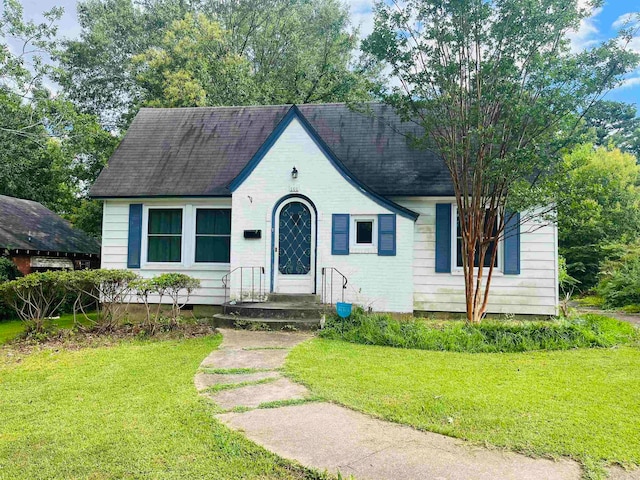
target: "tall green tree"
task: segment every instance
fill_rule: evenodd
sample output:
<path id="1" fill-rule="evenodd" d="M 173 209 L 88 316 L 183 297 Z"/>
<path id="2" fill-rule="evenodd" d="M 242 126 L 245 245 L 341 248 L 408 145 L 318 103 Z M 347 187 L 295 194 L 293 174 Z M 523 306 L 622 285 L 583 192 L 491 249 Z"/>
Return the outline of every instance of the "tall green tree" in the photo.
<path id="1" fill-rule="evenodd" d="M 8 43 L 0 44 L 0 194 L 35 200 L 64 215 L 82 210 L 89 201 L 85 199 L 88 187 L 94 180 L 115 146 L 117 139 L 101 127 L 94 116 L 80 113 L 62 94 L 55 95 L 45 86 L 51 82 L 54 69 L 51 57 L 57 47 L 57 31 L 56 24 L 62 13 L 62 9 L 56 8 L 44 14 L 45 22 L 39 23 L 25 20 L 22 5 L 14 0 L 5 0 L 0 18 L 0 36 L 3 42 L 12 42 L 10 49 Z"/>
<path id="2" fill-rule="evenodd" d="M 58 80 L 71 100 L 85 112 L 99 115 L 105 125 L 115 128 L 125 127 L 141 104 L 172 105 L 268 104 L 346 101 L 368 99 L 369 74 L 357 67 L 354 53 L 358 43 L 356 32 L 350 26 L 347 6 L 338 0 L 150 0 L 84 0 L 77 5 L 82 29 L 80 39 L 65 41 L 59 54 L 60 68 Z M 200 61 L 188 60 L 187 53 L 196 56 Z M 229 61 L 237 62 L 231 70 Z"/>
<path id="3" fill-rule="evenodd" d="M 595 144 L 601 146 L 607 146 L 612 145 L 624 151 L 631 153 L 640 159 L 640 119 L 635 105 L 614 101 L 602 100 L 595 103 L 586 113 L 584 117 L 586 127 L 593 129 L 595 136 Z"/>
<path id="4" fill-rule="evenodd" d="M 560 253 L 566 258 L 568 274 L 580 281 L 578 288 L 586 291 L 597 283 L 600 267 L 610 254 L 616 254 L 616 244 L 632 243 L 640 234 L 640 167 L 636 163 L 635 157 L 616 148 L 595 147 L 589 143 L 578 147 L 564 157 L 565 169 L 566 173 L 559 185 L 558 220 Z"/>
<path id="5" fill-rule="evenodd" d="M 23 97 L 4 88 L 0 88 L 0 117 L 2 124 L 0 131 L 0 194 L 35 200 L 43 203 L 51 208 L 58 209 L 70 200 L 65 191 L 64 182 L 67 175 L 66 166 L 59 156 L 59 145 L 49 135 L 39 113 L 33 103 L 23 101 Z"/>
<path id="6" fill-rule="evenodd" d="M 165 34 L 159 47 L 154 47 L 133 58 L 133 65 L 138 68 L 136 79 L 141 89 L 141 98 L 144 105 L 171 107 L 220 105 L 244 105 L 256 102 L 255 84 L 251 77 L 250 64 L 245 58 L 231 51 L 225 37 L 225 32 L 218 22 L 209 20 L 204 14 L 187 14 L 183 19 L 174 21 Z"/>
<path id="7" fill-rule="evenodd" d="M 364 41 L 363 50 L 386 64 L 394 81 L 382 93 L 386 101 L 404 116 L 420 123 L 426 134 L 417 141 L 439 150 L 449 171 L 454 188 L 460 227 L 467 316 L 469 322 L 479 322 L 487 311 L 492 277 L 495 270 L 498 240 L 514 234 L 517 218 L 512 211 L 522 212 L 519 222 L 534 220 L 548 211 L 554 184 L 551 180 L 561 161 L 560 151 L 567 143 L 567 133 L 574 130 L 574 118 L 583 114 L 607 90 L 619 84 L 623 75 L 638 64 L 638 58 L 628 47 L 634 32 L 623 31 L 620 37 L 583 52 L 571 53 L 567 34 L 592 12 L 589 8 L 581 8 L 576 0 L 409 0 L 391 4 L 377 3 L 374 32 Z"/>
<path id="8" fill-rule="evenodd" d="M 78 20 L 82 29 L 78 39 L 70 39 L 63 41 L 57 57 L 60 66 L 56 79 L 70 100 L 83 112 L 96 115 L 107 128 L 115 129 L 127 124 L 131 117 L 130 108 L 141 100 L 142 92 L 131 63 L 134 56 L 160 44 L 166 29 L 173 21 L 181 18 L 193 8 L 188 0 L 84 0 L 77 4 Z"/>
<path id="9" fill-rule="evenodd" d="M 369 73 L 358 66 L 354 54 L 358 44 L 357 31 L 351 28 L 348 5 L 338 0 L 211 0 L 205 3 L 205 10 L 217 18 L 229 33 L 229 44 L 234 52 L 248 59 L 251 65 L 257 90 L 257 102 L 263 104 L 335 102 L 369 99 Z"/>

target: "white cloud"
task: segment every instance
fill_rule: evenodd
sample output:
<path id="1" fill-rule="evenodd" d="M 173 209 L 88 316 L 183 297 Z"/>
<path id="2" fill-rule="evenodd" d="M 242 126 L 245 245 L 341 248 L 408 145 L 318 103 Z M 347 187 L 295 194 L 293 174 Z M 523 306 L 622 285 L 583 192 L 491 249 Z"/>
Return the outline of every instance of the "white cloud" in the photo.
<path id="1" fill-rule="evenodd" d="M 571 48 L 573 52 L 579 52 L 597 44 L 601 40 L 600 35 L 600 31 L 597 25 L 597 17 L 601 12 L 603 8 L 597 8 L 592 10 L 592 15 L 580 21 L 578 29 L 568 33 L 567 36 L 571 43 Z M 588 0 L 579 0 L 579 6 L 585 8 L 589 7 Z"/>
<path id="2" fill-rule="evenodd" d="M 633 87 L 640 86 L 640 71 L 638 71 L 633 74 L 637 76 L 632 76 L 624 80 L 620 86 L 619 85 L 618 89 L 621 89 Z"/>
<path id="3" fill-rule="evenodd" d="M 350 6 L 351 16 L 351 20 L 354 27 L 359 27 L 359 34 L 360 38 L 364 38 L 373 32 L 374 23 L 373 0 L 351 0 L 347 2 Z"/>
<path id="4" fill-rule="evenodd" d="M 61 19 L 56 23 L 58 27 L 58 33 L 60 37 L 71 38 L 77 38 L 82 31 L 77 19 L 76 0 L 21 0 L 24 9 L 25 19 L 40 22 L 44 21 L 42 13 L 50 10 L 54 7 L 62 7 L 64 11 Z"/>
<path id="5" fill-rule="evenodd" d="M 620 16 L 613 22 L 612 27 L 615 29 L 626 28 L 631 26 L 637 24 L 640 18 L 640 12 L 630 12 Z"/>

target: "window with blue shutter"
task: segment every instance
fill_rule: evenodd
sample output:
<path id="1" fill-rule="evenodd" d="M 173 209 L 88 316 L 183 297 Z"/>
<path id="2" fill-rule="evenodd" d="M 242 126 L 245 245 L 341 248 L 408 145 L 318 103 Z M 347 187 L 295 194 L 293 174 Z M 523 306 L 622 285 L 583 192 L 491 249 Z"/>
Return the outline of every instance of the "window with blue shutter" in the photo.
<path id="1" fill-rule="evenodd" d="M 350 218 L 349 214 L 332 214 L 332 255 L 349 255 L 349 226 Z"/>
<path id="2" fill-rule="evenodd" d="M 520 213 L 511 213 L 507 212 L 506 214 L 504 236 L 504 262 L 503 273 L 509 275 L 516 275 L 520 274 L 520 263 L 521 257 L 520 252 L 521 248 L 520 243 Z"/>
<path id="3" fill-rule="evenodd" d="M 378 219 L 378 256 L 396 256 L 396 214 L 379 214 Z"/>
<path id="4" fill-rule="evenodd" d="M 436 204 L 436 230 L 435 234 L 436 240 L 435 250 L 436 248 L 435 269 L 436 273 L 451 273 L 451 252 L 452 238 L 451 234 L 452 214 L 452 206 L 449 202 L 444 204 Z"/>
<path id="5" fill-rule="evenodd" d="M 141 245 L 142 235 L 142 204 L 130 204 L 129 211 L 128 241 L 127 258 L 127 268 L 140 268 Z"/>

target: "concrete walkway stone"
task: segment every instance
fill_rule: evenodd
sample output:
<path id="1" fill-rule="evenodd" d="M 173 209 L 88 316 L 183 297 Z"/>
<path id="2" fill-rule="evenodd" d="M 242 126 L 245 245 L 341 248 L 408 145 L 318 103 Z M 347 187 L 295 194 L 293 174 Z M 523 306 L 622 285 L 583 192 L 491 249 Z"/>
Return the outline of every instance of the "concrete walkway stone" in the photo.
<path id="1" fill-rule="evenodd" d="M 309 396 L 308 389 L 285 378 L 281 378 L 276 381 L 230 389 L 223 390 L 210 395 L 211 399 L 223 408 L 227 409 L 231 409 L 235 407 L 244 407 L 255 408 L 264 403 L 279 401 L 294 400 L 300 400 Z"/>
<path id="2" fill-rule="evenodd" d="M 626 470 L 620 467 L 612 467 L 609 471 L 609 480 L 640 480 L 640 468 L 632 470 Z"/>
<path id="3" fill-rule="evenodd" d="M 272 349 L 260 350 L 242 350 L 222 349 L 213 352 L 202 362 L 201 367 L 205 368 L 228 369 L 244 368 L 259 369 L 276 369 L 282 366 L 285 358 L 288 354 L 288 350 L 276 350 Z"/>
<path id="4" fill-rule="evenodd" d="M 194 381 L 196 388 L 200 391 L 216 385 L 235 384 L 240 384 L 248 382 L 254 382 L 262 380 L 281 377 L 280 372 L 270 371 L 261 372 L 238 374 L 218 374 L 200 373 L 196 374 Z"/>
<path id="5" fill-rule="evenodd" d="M 225 330 L 220 329 L 223 335 L 223 341 L 219 349 L 242 349 L 261 348 L 265 349 L 270 348 L 291 348 L 305 340 L 313 338 L 311 334 L 288 332 L 271 332 L 223 329 Z"/>
<path id="6" fill-rule="evenodd" d="M 491 480 L 495 479 L 532 480 L 579 480 L 582 474 L 578 464 L 569 460 L 536 459 L 505 451 L 472 446 L 460 440 L 434 433 L 418 431 L 410 427 L 375 419 L 367 415 L 325 402 L 307 403 L 303 404 L 218 414 L 218 419 L 233 429 L 241 431 L 250 439 L 281 456 L 318 470 L 351 475 L 360 480 Z M 224 339 L 219 349 L 213 352 L 203 361 L 201 366 L 218 369 L 250 368 L 272 370 L 282 367 L 286 356 L 292 347 L 312 337 L 308 334 L 272 332 L 256 332 L 221 329 Z M 306 399 L 310 394 L 307 389 L 283 377 L 271 382 L 241 386 L 206 395 L 225 410 L 240 406 L 254 408 L 265 402 Z M 237 382 L 258 381 L 268 377 L 255 376 L 253 380 L 240 380 L 247 375 L 280 374 L 273 371 L 242 374 L 198 374 L 195 379 L 196 385 L 214 385 L 218 382 L 231 383 L 219 377 L 236 378 Z M 620 480 L 636 480 L 634 476 L 623 476 L 629 472 L 620 471 Z"/>
<path id="7" fill-rule="evenodd" d="M 459 440 L 433 433 L 421 432 L 407 426 L 381 421 L 337 405 L 324 403 L 309 403 L 301 405 L 251 411 L 244 413 L 228 413 L 217 416 L 226 424 L 237 430 L 241 430 L 250 439 L 283 457 L 296 460 L 306 466 L 354 476 L 359 479 L 385 480 L 390 479 L 441 479 L 454 480 L 487 479 L 539 480 L 546 479 L 579 479 L 581 472 L 577 463 L 566 460 L 557 461 L 530 458 L 519 454 L 470 446 Z"/>

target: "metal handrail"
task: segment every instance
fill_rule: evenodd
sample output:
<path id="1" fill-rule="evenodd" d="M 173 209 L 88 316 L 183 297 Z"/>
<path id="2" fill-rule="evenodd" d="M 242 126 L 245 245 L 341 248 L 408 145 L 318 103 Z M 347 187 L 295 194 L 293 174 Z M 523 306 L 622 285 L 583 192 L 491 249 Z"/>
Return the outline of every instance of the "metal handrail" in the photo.
<path id="1" fill-rule="evenodd" d="M 322 304 L 333 304 L 333 295 L 334 273 L 341 277 L 342 282 L 341 295 L 341 301 L 344 302 L 344 294 L 347 287 L 348 281 L 347 277 L 334 267 L 323 267 L 321 271 L 322 275 Z M 327 293 L 329 293 L 329 296 L 327 300 Z M 329 286 L 326 284 L 329 283 Z"/>
<path id="2" fill-rule="evenodd" d="M 229 284 L 230 276 L 235 272 L 239 270 L 240 272 L 240 301 L 243 301 L 243 290 L 244 286 L 243 277 L 244 270 L 251 270 L 251 286 L 250 301 L 256 301 L 255 290 L 255 271 L 258 270 L 259 276 L 258 301 L 262 301 L 264 293 L 263 290 L 263 277 L 265 273 L 265 268 L 261 266 L 241 266 L 235 268 L 225 275 L 221 279 L 223 285 L 225 298 L 223 303 L 227 303 L 228 298 L 227 293 L 229 289 Z"/>

